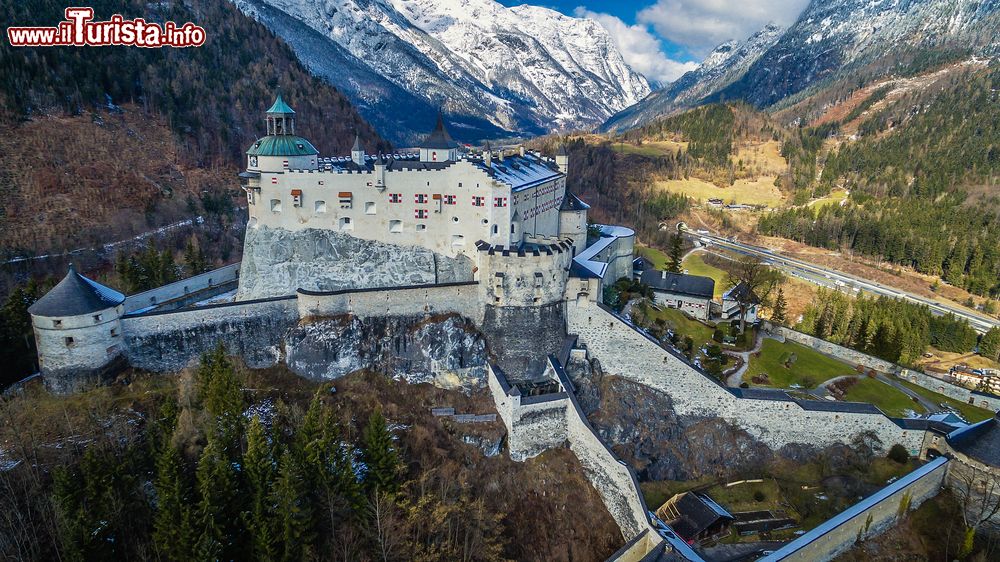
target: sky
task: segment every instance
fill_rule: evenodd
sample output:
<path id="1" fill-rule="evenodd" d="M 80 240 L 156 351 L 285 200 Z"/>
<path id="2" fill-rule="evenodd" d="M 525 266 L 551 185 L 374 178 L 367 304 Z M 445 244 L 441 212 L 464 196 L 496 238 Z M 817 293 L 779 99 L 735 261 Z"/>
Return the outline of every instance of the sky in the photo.
<path id="1" fill-rule="evenodd" d="M 782 26 L 791 25 L 807 4 L 807 0 L 529 0 L 498 0 L 508 6 L 526 3 L 547 7 L 568 15 L 595 19 L 607 30 L 628 64 L 649 79 L 660 82 L 669 82 L 695 67 L 714 47 L 725 41 L 745 39 L 768 23 L 775 23 Z"/>

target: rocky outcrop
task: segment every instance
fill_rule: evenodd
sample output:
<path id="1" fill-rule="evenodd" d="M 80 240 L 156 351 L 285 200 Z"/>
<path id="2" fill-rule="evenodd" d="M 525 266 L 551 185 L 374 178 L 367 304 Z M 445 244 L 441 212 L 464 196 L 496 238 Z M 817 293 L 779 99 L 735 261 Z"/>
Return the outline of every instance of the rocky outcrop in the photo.
<path id="1" fill-rule="evenodd" d="M 618 456 L 633 466 L 641 480 L 687 480 L 707 476 L 723 476 L 751 470 L 767 462 L 773 454 L 768 447 L 755 439 L 745 431 L 719 418 L 682 417 L 675 414 L 670 396 L 646 386 L 616 376 L 603 376 L 598 362 L 570 361 L 567 370 L 577 389 L 577 397 L 595 429 L 604 441 L 611 445 Z"/>
<path id="2" fill-rule="evenodd" d="M 455 315 L 436 317 L 413 316 L 360 318 L 351 314 L 337 317 L 307 321 L 290 330 L 286 338 L 286 360 L 290 369 L 301 376 L 316 380 L 332 380 L 360 370 L 367 369 L 386 373 L 396 379 L 414 383 L 428 382 L 444 388 L 478 388 L 485 384 L 487 357 L 486 341 L 469 320 Z"/>
<path id="3" fill-rule="evenodd" d="M 465 257 L 449 258 L 420 247 L 402 246 L 366 240 L 326 229 L 308 229 L 296 231 L 258 226 L 247 229 L 237 300 L 246 300 L 294 294 L 298 288 L 316 291 L 332 291 L 341 289 L 422 285 L 472 280 L 473 261 Z"/>
<path id="4" fill-rule="evenodd" d="M 530 380 L 542 375 L 547 364 L 547 354 L 558 354 L 566 336 L 566 322 L 564 312 L 564 306 L 562 302 L 539 307 L 502 307 L 486 306 L 482 330 L 488 339 L 491 353 L 510 381 Z"/>

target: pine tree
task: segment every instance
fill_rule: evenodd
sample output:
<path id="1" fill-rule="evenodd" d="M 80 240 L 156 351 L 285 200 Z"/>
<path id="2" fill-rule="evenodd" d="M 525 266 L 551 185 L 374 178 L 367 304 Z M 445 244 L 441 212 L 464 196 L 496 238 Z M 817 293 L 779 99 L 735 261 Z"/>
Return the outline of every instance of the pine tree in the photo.
<path id="1" fill-rule="evenodd" d="M 254 416 L 249 426 L 247 434 L 247 449 L 243 462 L 243 466 L 249 490 L 249 509 L 243 513 L 243 520 L 251 540 L 251 552 L 256 560 L 273 560 L 276 556 L 276 534 L 274 526 L 275 515 L 271 505 L 270 491 L 275 483 L 275 462 L 273 449 L 269 443 L 263 427 L 258 416 Z"/>
<path id="2" fill-rule="evenodd" d="M 779 325 L 784 325 L 786 318 L 786 313 L 787 303 L 783 293 L 783 289 L 779 286 L 771 316 L 772 323 Z"/>
<path id="3" fill-rule="evenodd" d="M 304 551 L 313 540 L 312 525 L 312 509 L 304 483 L 300 467 L 291 452 L 286 449 L 279 460 L 278 476 L 273 491 L 272 500 L 277 516 L 279 546 L 278 555 L 280 560 L 289 562 L 304 559 Z"/>
<path id="4" fill-rule="evenodd" d="M 237 458 L 244 419 L 242 415 L 245 407 L 243 392 L 234 367 L 226 356 L 225 349 L 221 342 L 213 352 L 202 357 L 197 376 L 201 386 L 202 402 L 207 412 L 214 418 L 221 442 L 220 444 L 232 461 Z"/>
<path id="5" fill-rule="evenodd" d="M 176 561 L 185 561 L 193 558 L 194 533 L 190 503 L 190 495 L 185 477 L 183 463 L 180 452 L 168 443 L 163 449 L 157 463 L 157 475 L 154 484 L 157 498 L 153 537 L 158 552 L 166 559 Z"/>
<path id="6" fill-rule="evenodd" d="M 210 434 L 208 443 L 203 451 L 196 470 L 197 486 L 200 499 L 197 508 L 198 529 L 199 533 L 196 546 L 196 556 L 202 560 L 217 560 L 229 550 L 233 536 L 233 522 L 237 515 L 234 508 L 237 480 L 232 464 L 219 442 L 218 437 Z"/>
<path id="7" fill-rule="evenodd" d="M 185 246 L 184 257 L 185 265 L 191 275 L 197 275 L 207 270 L 207 264 L 196 238 L 193 234 Z"/>
<path id="8" fill-rule="evenodd" d="M 401 471 L 401 462 L 395 449 L 392 436 L 388 429 L 385 419 L 380 410 L 376 409 L 371 415 L 368 423 L 363 432 L 363 446 L 362 455 L 365 465 L 364 477 L 363 481 L 366 492 L 370 494 L 382 493 L 393 495 L 399 490 L 399 475 Z"/>
<path id="9" fill-rule="evenodd" d="M 682 248 L 683 241 L 680 233 L 676 233 L 671 236 L 670 241 L 669 262 L 668 260 L 667 267 L 668 271 L 676 273 L 680 273 L 682 270 L 683 246 Z"/>
<path id="10" fill-rule="evenodd" d="M 1000 328 L 994 327 L 983 335 L 979 343 L 979 354 L 987 358 L 995 360 L 1000 360 Z"/>

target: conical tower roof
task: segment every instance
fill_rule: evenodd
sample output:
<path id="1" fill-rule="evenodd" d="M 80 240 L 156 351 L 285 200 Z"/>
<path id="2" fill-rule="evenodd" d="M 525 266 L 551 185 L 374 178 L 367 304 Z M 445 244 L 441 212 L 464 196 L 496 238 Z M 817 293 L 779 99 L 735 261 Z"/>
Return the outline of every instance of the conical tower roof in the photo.
<path id="1" fill-rule="evenodd" d="M 67 275 L 51 290 L 29 307 L 28 311 L 31 315 L 53 317 L 75 316 L 96 312 L 114 307 L 125 301 L 125 295 L 121 293 L 87 278 L 76 272 L 75 268 L 71 263 Z"/>
<path id="2" fill-rule="evenodd" d="M 449 149 L 458 147 L 458 143 L 452 139 L 445 127 L 442 113 L 439 111 L 435 128 L 427 137 L 421 145 L 422 148 L 437 149 Z"/>
<path id="3" fill-rule="evenodd" d="M 353 152 L 363 152 L 364 150 L 361 143 L 360 138 L 358 134 L 356 134 L 355 138 L 354 143 L 351 150 Z"/>
<path id="4" fill-rule="evenodd" d="M 286 104 L 283 100 L 279 92 L 276 97 L 275 101 L 271 107 L 267 110 L 267 114 L 279 114 L 294 115 L 295 111 Z"/>

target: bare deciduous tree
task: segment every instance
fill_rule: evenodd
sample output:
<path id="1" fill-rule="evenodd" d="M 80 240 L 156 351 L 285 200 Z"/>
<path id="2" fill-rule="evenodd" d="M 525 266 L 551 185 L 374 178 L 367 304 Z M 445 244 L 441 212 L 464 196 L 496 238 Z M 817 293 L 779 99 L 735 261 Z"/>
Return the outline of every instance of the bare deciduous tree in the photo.
<path id="1" fill-rule="evenodd" d="M 728 271 L 727 280 L 730 286 L 735 287 L 743 284 L 746 289 L 734 291 L 731 294 L 740 309 L 740 331 L 745 331 L 746 317 L 748 311 L 755 304 L 766 305 L 770 298 L 772 293 L 783 281 L 783 275 L 778 271 L 766 265 L 760 260 L 753 256 L 744 256 L 732 264 Z"/>

